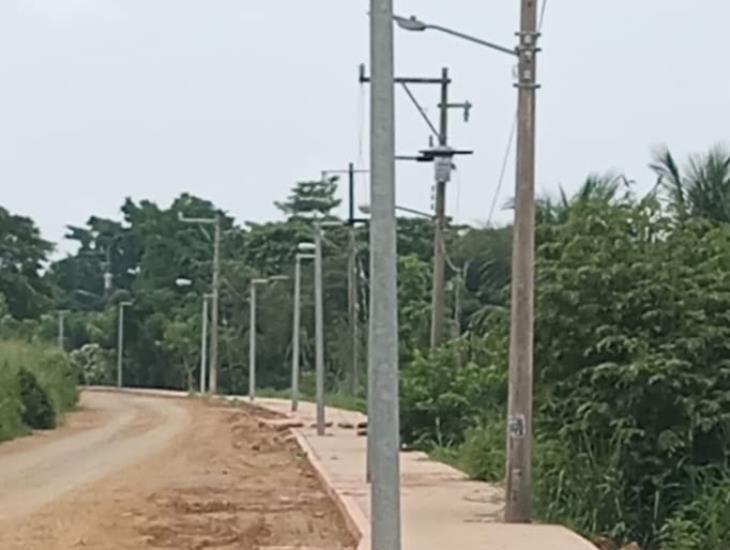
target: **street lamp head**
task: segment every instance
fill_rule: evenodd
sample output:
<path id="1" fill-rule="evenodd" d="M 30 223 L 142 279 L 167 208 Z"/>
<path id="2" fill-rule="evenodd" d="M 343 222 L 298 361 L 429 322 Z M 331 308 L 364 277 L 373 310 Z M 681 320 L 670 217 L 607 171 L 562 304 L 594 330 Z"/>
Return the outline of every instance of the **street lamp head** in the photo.
<path id="1" fill-rule="evenodd" d="M 371 214 L 371 208 L 369 204 L 362 204 L 359 206 L 359 210 L 362 214 L 369 215 Z"/>
<path id="2" fill-rule="evenodd" d="M 290 277 L 286 275 L 276 275 L 269 277 L 268 281 L 272 282 L 283 281 L 289 280 Z"/>
<path id="3" fill-rule="evenodd" d="M 268 283 L 270 279 L 264 278 L 255 278 L 251 280 L 251 284 L 254 285 L 263 285 Z"/>
<path id="4" fill-rule="evenodd" d="M 421 21 L 414 16 L 407 18 L 400 16 L 394 15 L 393 18 L 396 22 L 398 26 L 405 30 L 412 31 L 417 31 L 419 32 L 424 31 L 428 28 L 427 24 Z"/>
<path id="5" fill-rule="evenodd" d="M 314 243 L 310 242 L 300 242 L 298 245 L 298 250 L 301 252 L 311 252 L 315 250 L 316 249 L 316 245 Z"/>
<path id="6" fill-rule="evenodd" d="M 177 286 L 182 288 L 185 287 L 189 287 L 193 284 L 192 280 L 185 278 L 177 278 L 175 282 Z"/>

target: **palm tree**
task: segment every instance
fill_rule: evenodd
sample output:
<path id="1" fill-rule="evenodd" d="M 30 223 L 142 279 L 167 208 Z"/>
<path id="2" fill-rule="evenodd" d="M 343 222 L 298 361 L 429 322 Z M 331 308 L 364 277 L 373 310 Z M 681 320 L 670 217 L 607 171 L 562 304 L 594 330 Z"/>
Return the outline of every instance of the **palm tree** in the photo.
<path id="1" fill-rule="evenodd" d="M 631 183 L 623 176 L 608 173 L 606 174 L 590 174 L 576 193 L 569 197 L 561 185 L 557 200 L 550 197 L 541 198 L 536 201 L 536 220 L 537 224 L 550 223 L 561 223 L 565 221 L 570 212 L 587 204 L 597 202 L 609 204 L 617 200 L 622 187 L 629 188 Z"/>
<path id="2" fill-rule="evenodd" d="M 705 154 L 691 156 L 682 171 L 667 147 L 663 148 L 656 153 L 651 167 L 659 177 L 658 186 L 666 192 L 670 207 L 679 221 L 691 217 L 702 217 L 720 223 L 730 223 L 730 151 L 720 146 L 716 146 Z"/>

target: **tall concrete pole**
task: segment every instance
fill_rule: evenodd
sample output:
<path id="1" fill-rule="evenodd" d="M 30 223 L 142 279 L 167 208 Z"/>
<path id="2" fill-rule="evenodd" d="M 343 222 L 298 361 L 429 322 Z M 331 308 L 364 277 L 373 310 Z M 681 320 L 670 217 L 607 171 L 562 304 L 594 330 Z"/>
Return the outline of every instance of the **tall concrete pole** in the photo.
<path id="1" fill-rule="evenodd" d="M 370 0 L 371 28 L 370 40 L 371 56 L 371 218 L 370 233 L 371 255 L 371 307 L 369 356 L 370 382 L 368 445 L 371 449 L 371 526 L 372 548 L 379 550 L 401 550 L 401 538 L 399 452 L 400 448 L 398 378 L 397 265 L 395 193 L 394 73 L 393 24 L 393 0 Z"/>
<path id="2" fill-rule="evenodd" d="M 66 311 L 58 311 L 58 345 L 62 352 L 65 348 L 65 321 Z"/>
<path id="3" fill-rule="evenodd" d="M 118 305 L 118 327 L 117 358 L 117 388 L 123 388 L 123 356 L 124 334 L 124 312 L 125 308 L 130 306 L 132 302 L 120 302 Z"/>
<path id="4" fill-rule="evenodd" d="M 351 332 L 351 369 L 348 377 L 349 381 L 349 392 L 353 395 L 357 393 L 359 378 L 359 347 L 357 304 L 357 292 L 358 288 L 356 267 L 357 251 L 356 228 L 353 222 L 349 228 L 349 246 L 348 269 L 348 307 L 349 321 Z"/>
<path id="5" fill-rule="evenodd" d="M 324 356 L 323 285 L 322 276 L 322 229 L 320 225 L 316 223 L 315 230 L 315 356 L 316 400 L 316 427 L 317 433 L 320 437 L 325 434 L 324 378 L 325 377 Z"/>
<path id="6" fill-rule="evenodd" d="M 250 315 L 249 338 L 249 397 L 250 401 L 254 401 L 255 397 L 256 379 L 256 297 L 256 282 L 251 280 L 250 289 Z"/>
<path id="7" fill-rule="evenodd" d="M 213 279 L 212 283 L 211 314 L 210 364 L 210 370 L 209 374 L 210 378 L 208 386 L 211 394 L 217 394 L 218 388 L 218 366 L 219 344 L 219 305 L 220 283 L 220 258 L 221 236 L 221 222 L 220 215 L 216 213 L 214 235 Z"/>
<path id="8" fill-rule="evenodd" d="M 532 481 L 531 460 L 532 426 L 534 262 L 534 220 L 535 214 L 534 195 L 535 157 L 536 58 L 538 37 L 537 24 L 538 0 L 521 0 L 521 24 L 519 49 L 517 155 L 516 189 L 512 271 L 511 330 L 509 364 L 508 425 L 507 444 L 507 497 L 505 517 L 506 522 L 529 522 L 531 518 Z"/>
<path id="9" fill-rule="evenodd" d="M 445 322 L 445 242 L 444 237 L 445 215 L 446 189 L 447 181 L 443 176 L 449 173 L 436 169 L 436 192 L 434 226 L 434 250 L 432 288 L 432 314 L 430 343 L 432 348 L 438 347 L 443 341 L 445 332 L 444 326 Z M 439 146 L 446 147 L 448 142 L 448 96 L 449 76 L 447 68 L 442 68 L 442 74 L 440 112 Z"/>
<path id="10" fill-rule="evenodd" d="M 124 308 L 122 304 L 119 304 L 118 315 L 118 327 L 117 360 L 117 387 L 121 388 L 123 384 L 123 377 L 122 373 L 123 365 L 123 346 Z"/>
<path id="11" fill-rule="evenodd" d="M 208 296 L 204 295 L 202 300 L 201 337 L 201 352 L 200 375 L 200 393 L 204 394 L 206 390 L 207 366 L 208 331 Z"/>
<path id="12" fill-rule="evenodd" d="M 301 265 L 302 255 L 297 253 L 295 267 L 294 294 L 293 328 L 292 335 L 292 369 L 291 392 L 291 409 L 294 413 L 298 408 L 299 393 L 300 349 L 300 315 L 301 307 L 300 303 L 301 297 Z"/>

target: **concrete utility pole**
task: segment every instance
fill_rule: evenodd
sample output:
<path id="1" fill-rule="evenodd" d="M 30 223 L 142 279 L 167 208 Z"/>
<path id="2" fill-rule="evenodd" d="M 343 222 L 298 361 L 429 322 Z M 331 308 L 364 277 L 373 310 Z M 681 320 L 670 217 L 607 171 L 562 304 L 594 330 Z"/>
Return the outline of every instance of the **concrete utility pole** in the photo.
<path id="1" fill-rule="evenodd" d="M 518 47 L 512 49 L 438 25 L 427 23 L 414 16 L 408 18 L 395 16 L 394 20 L 404 30 L 420 32 L 430 29 L 436 30 L 518 58 L 518 91 L 517 160 L 515 206 L 515 220 L 513 233 L 511 323 L 509 375 L 507 454 L 507 498 L 505 518 L 509 522 L 529 522 L 531 515 L 531 451 L 532 429 L 533 352 L 534 252 L 534 231 L 535 115 L 537 80 L 536 75 L 539 32 L 537 20 L 538 0 L 521 0 L 521 24 Z"/>
<path id="2" fill-rule="evenodd" d="M 217 394 L 218 365 L 219 345 L 219 305 L 220 283 L 220 257 L 221 235 L 221 216 L 217 212 L 213 218 L 188 218 L 179 212 L 179 220 L 184 223 L 203 225 L 214 225 L 212 281 L 211 306 L 210 362 L 209 379 L 208 388 L 211 394 Z"/>
<path id="3" fill-rule="evenodd" d="M 357 392 L 359 381 L 359 348 L 358 311 L 358 304 L 357 251 L 357 238 L 354 214 L 354 196 L 355 174 L 354 164 L 350 163 L 348 168 L 349 226 L 348 284 L 348 313 L 351 332 L 351 367 L 349 377 L 349 391 L 354 396 Z"/>
<path id="4" fill-rule="evenodd" d="M 507 497 L 505 518 L 507 522 L 529 522 L 531 518 L 532 476 L 531 459 L 533 371 L 534 231 L 535 217 L 534 194 L 535 162 L 535 114 L 537 81 L 536 76 L 536 60 L 538 35 L 537 22 L 538 0 L 521 0 L 521 28 L 519 34 L 518 101 L 517 154 L 516 189 L 512 271 L 511 325 L 509 371 L 507 470 Z"/>
<path id="5" fill-rule="evenodd" d="M 132 306 L 132 302 L 127 301 L 118 303 L 118 334 L 117 357 L 117 388 L 123 388 L 123 356 L 124 334 L 124 309 Z"/>
<path id="6" fill-rule="evenodd" d="M 434 250 L 432 288 L 431 348 L 436 348 L 442 343 L 444 336 L 445 302 L 445 242 L 444 237 L 445 215 L 446 187 L 448 179 L 448 172 L 444 173 L 436 170 L 436 188 L 434 226 Z M 440 113 L 439 146 L 446 148 L 448 141 L 448 96 L 449 76 L 447 68 L 442 68 L 442 75 Z M 452 162 L 449 157 L 446 162 Z"/>
<path id="7" fill-rule="evenodd" d="M 395 158 L 399 160 L 412 160 L 420 162 L 434 162 L 436 194 L 434 224 L 434 251 L 432 285 L 432 309 L 430 343 L 432 349 L 441 344 L 445 335 L 445 245 L 444 241 L 446 186 L 450 179 L 453 166 L 452 158 L 457 155 L 471 154 L 471 151 L 457 151 L 448 146 L 448 110 L 452 108 L 463 109 L 466 122 L 473 104 L 469 102 L 457 103 L 448 103 L 448 88 L 451 82 L 447 68 L 443 68 L 440 78 L 394 78 L 394 82 L 401 85 L 431 130 L 438 138 L 438 147 L 422 151 L 419 156 L 400 156 Z M 441 91 L 441 100 L 439 105 L 440 119 L 438 130 L 431 121 L 408 87 L 409 84 L 439 84 Z M 363 65 L 360 69 L 360 82 L 371 82 L 371 78 L 365 77 Z"/>
<path id="8" fill-rule="evenodd" d="M 399 455 L 400 448 L 398 380 L 397 265 L 395 199 L 394 66 L 393 25 L 393 0 L 370 0 L 371 94 L 371 210 L 370 241 L 371 245 L 370 266 L 371 275 L 369 365 L 369 409 L 368 446 L 371 450 L 371 526 L 372 548 L 379 550 L 401 550 L 400 478 Z"/>
<path id="9" fill-rule="evenodd" d="M 208 308 L 208 301 L 213 295 L 204 294 L 202 301 L 201 350 L 200 377 L 200 394 L 206 394 L 207 362 L 208 332 L 208 319 L 209 315 Z"/>
<path id="10" fill-rule="evenodd" d="M 314 254 L 297 253 L 296 257 L 295 270 L 294 295 L 293 330 L 292 333 L 292 370 L 291 393 L 291 410 L 294 412 L 298 410 L 299 394 L 300 362 L 301 295 L 301 264 L 302 260 L 312 260 L 316 258 Z M 312 243 L 301 243 L 300 247 L 305 246 Z"/>

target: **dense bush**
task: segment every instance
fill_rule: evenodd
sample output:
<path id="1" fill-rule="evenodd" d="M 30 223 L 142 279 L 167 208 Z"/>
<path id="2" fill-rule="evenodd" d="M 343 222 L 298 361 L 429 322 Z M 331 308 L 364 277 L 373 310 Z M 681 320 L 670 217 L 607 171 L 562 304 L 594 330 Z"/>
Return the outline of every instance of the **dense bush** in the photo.
<path id="1" fill-rule="evenodd" d="M 35 376 L 30 372 L 22 368 L 17 373 L 21 404 L 21 416 L 24 424 L 29 427 L 35 429 L 53 429 L 56 425 L 56 415 L 48 395 L 40 386 Z"/>
<path id="2" fill-rule="evenodd" d="M 426 355 L 417 352 L 415 358 L 402 370 L 400 387 L 401 403 L 402 435 L 404 442 L 424 449 L 432 445 L 449 446 L 461 443 L 467 429 L 474 425 L 482 415 L 486 407 L 498 407 L 503 404 L 506 393 L 506 371 L 504 367 L 504 355 L 496 345 L 490 348 L 491 340 L 466 335 L 462 338 Z"/>
<path id="3" fill-rule="evenodd" d="M 730 530 L 727 472 L 730 452 L 730 228 L 696 220 L 675 224 L 654 201 L 610 203 L 604 200 L 575 205 L 558 220 L 539 227 L 536 281 L 535 339 L 534 506 L 540 519 L 563 523 L 589 535 L 604 535 L 618 542 L 637 541 L 645 548 L 727 550 Z M 479 357 L 464 360 L 464 342 L 417 358 L 402 371 L 403 435 L 421 446 L 451 446 L 450 459 L 475 477 L 495 481 L 503 478 L 506 351 L 509 322 L 501 315 L 485 316 L 489 338 L 472 338 L 466 349 L 480 349 Z"/>
<path id="4" fill-rule="evenodd" d="M 63 413 L 73 408 L 77 399 L 77 384 L 78 374 L 66 355 L 57 350 L 40 345 L 14 341 L 0 340 L 0 440 L 10 439 L 26 432 L 32 428 L 52 428 L 61 418 Z"/>
<path id="5" fill-rule="evenodd" d="M 602 204 L 588 205 L 572 213 L 564 223 L 546 229 L 543 234 L 536 291 L 536 368 L 540 422 L 569 452 L 570 466 L 565 468 L 563 477 L 551 476 L 555 486 L 549 492 L 556 498 L 558 489 L 570 502 L 569 514 L 583 531 L 655 544 L 666 521 L 695 498 L 695 481 L 701 477 L 711 483 L 711 473 L 726 465 L 730 451 L 730 318 L 730 229 L 695 220 L 675 228 L 652 203 L 609 206 Z M 592 497 L 570 498 L 556 480 L 577 482 L 575 488 L 594 486 Z"/>

